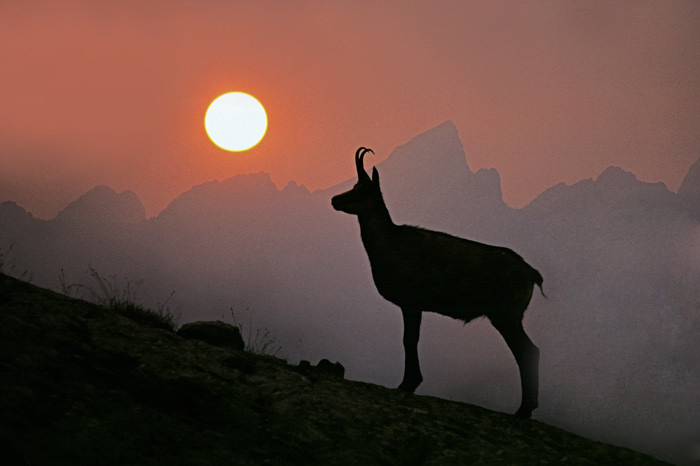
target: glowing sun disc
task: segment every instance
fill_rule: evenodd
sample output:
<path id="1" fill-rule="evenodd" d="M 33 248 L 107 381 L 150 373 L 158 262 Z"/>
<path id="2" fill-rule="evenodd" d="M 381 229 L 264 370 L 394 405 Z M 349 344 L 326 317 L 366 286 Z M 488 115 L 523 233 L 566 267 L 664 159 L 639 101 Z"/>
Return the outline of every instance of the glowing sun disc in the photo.
<path id="1" fill-rule="evenodd" d="M 208 107 L 205 117 L 205 128 L 209 137 L 217 146 L 229 151 L 243 151 L 252 148 L 263 138 L 267 128 L 267 116 L 264 108 L 258 100 L 247 94 L 240 92 L 231 92 L 217 97 Z"/>

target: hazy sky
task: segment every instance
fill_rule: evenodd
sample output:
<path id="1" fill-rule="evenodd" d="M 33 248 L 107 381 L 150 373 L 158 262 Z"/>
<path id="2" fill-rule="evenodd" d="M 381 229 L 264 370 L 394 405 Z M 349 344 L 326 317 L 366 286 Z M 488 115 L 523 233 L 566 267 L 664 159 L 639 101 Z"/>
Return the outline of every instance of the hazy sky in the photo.
<path id="1" fill-rule="evenodd" d="M 136 192 L 146 205 L 148 215 L 155 215 L 174 197 L 197 183 L 266 170 L 280 188 L 292 179 L 312 190 L 328 187 L 353 176 L 352 154 L 358 145 L 374 147 L 380 161 L 396 146 L 448 119 L 456 123 L 472 170 L 493 166 L 501 174 L 505 201 L 519 208 L 552 184 L 598 176 L 608 165 L 619 165 L 646 181 L 662 181 L 675 191 L 690 165 L 700 157 L 700 2 L 606 2 L 322 1 L 117 1 L 0 1 L 0 200 L 14 200 L 43 219 L 54 215 L 69 202 L 99 183 Z M 266 138 L 250 152 L 228 153 L 214 146 L 203 131 L 203 115 L 212 98 L 229 91 L 251 92 L 265 105 L 270 120 Z"/>

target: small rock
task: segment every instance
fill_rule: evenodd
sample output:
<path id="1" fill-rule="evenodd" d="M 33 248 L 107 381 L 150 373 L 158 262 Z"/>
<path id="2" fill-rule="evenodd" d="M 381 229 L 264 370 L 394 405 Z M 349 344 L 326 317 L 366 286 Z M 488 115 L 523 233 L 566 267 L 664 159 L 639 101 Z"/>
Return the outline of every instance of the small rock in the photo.
<path id="1" fill-rule="evenodd" d="M 187 339 L 196 339 L 211 344 L 211 345 L 239 350 L 243 350 L 245 345 L 238 327 L 219 321 L 199 321 L 183 325 L 176 333 L 181 337 Z"/>
<path id="2" fill-rule="evenodd" d="M 297 367 L 297 371 L 304 375 L 311 375 L 312 372 L 321 373 L 340 378 L 344 378 L 345 368 L 340 362 L 332 363 L 327 359 L 322 359 L 316 366 L 312 366 L 310 362 L 305 360 L 300 361 Z"/>
<path id="3" fill-rule="evenodd" d="M 305 360 L 301 360 L 298 365 L 298 370 L 301 372 L 308 372 L 311 368 L 312 367 L 309 361 Z"/>
<path id="4" fill-rule="evenodd" d="M 327 359 L 323 359 L 317 364 L 316 368 L 320 371 L 339 378 L 344 378 L 345 368 L 340 362 L 332 363 Z"/>

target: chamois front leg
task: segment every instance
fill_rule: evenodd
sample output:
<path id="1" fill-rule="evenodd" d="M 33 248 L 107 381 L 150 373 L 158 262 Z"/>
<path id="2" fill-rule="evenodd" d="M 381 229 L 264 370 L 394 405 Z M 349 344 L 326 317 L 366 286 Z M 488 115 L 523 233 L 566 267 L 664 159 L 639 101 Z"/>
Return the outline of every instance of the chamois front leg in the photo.
<path id="1" fill-rule="evenodd" d="M 419 365 L 418 352 L 417 348 L 419 339 L 422 314 L 420 310 L 406 307 L 402 307 L 402 311 L 404 326 L 403 342 L 405 354 L 405 367 L 403 380 L 398 389 L 413 393 L 423 380 Z"/>

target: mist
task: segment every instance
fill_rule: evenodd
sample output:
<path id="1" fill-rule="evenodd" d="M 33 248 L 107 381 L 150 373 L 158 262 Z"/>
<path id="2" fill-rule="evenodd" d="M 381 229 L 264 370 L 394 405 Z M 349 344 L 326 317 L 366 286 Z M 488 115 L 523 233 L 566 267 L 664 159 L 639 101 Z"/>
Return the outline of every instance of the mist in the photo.
<path id="1" fill-rule="evenodd" d="M 407 223 L 513 249 L 543 274 L 546 298 L 536 293 L 523 320 L 526 330 L 540 350 L 540 405 L 533 417 L 591 438 L 626 446 L 681 464 L 700 459 L 700 361 L 698 357 L 700 324 L 700 161 L 692 166 L 677 194 L 661 183 L 645 183 L 620 168 L 609 167 L 596 178 L 552 187 L 522 209 L 512 209 L 503 201 L 499 173 L 492 169 L 472 172 L 454 124 L 447 122 L 398 147 L 378 167 L 387 206 L 395 223 Z M 289 361 L 329 359 L 344 364 L 347 378 L 394 387 L 401 381 L 403 367 L 402 328 L 400 310 L 380 297 L 374 286 L 356 218 L 332 210 L 329 198 L 353 185 L 355 179 L 326 190 L 312 192 L 293 182 L 279 190 L 267 174 L 261 173 L 201 184 L 179 196 L 154 218 L 148 218 L 137 195 L 99 186 L 72 203 L 53 220 L 39 220 L 11 201 L 0 204 L 0 251 L 8 251 L 3 269 L 15 274 L 27 271 L 35 284 L 61 291 L 61 283 L 93 284 L 87 268 L 92 267 L 117 287 L 131 287 L 134 297 L 146 306 L 166 306 L 184 323 L 197 320 L 235 320 L 253 335 L 256 329 L 270 330 L 281 357 Z M 424 315 L 419 349 L 424 380 L 417 393 L 472 403 L 500 411 L 515 412 L 520 394 L 517 366 L 503 340 L 485 319 L 467 324 L 434 314 Z"/>

